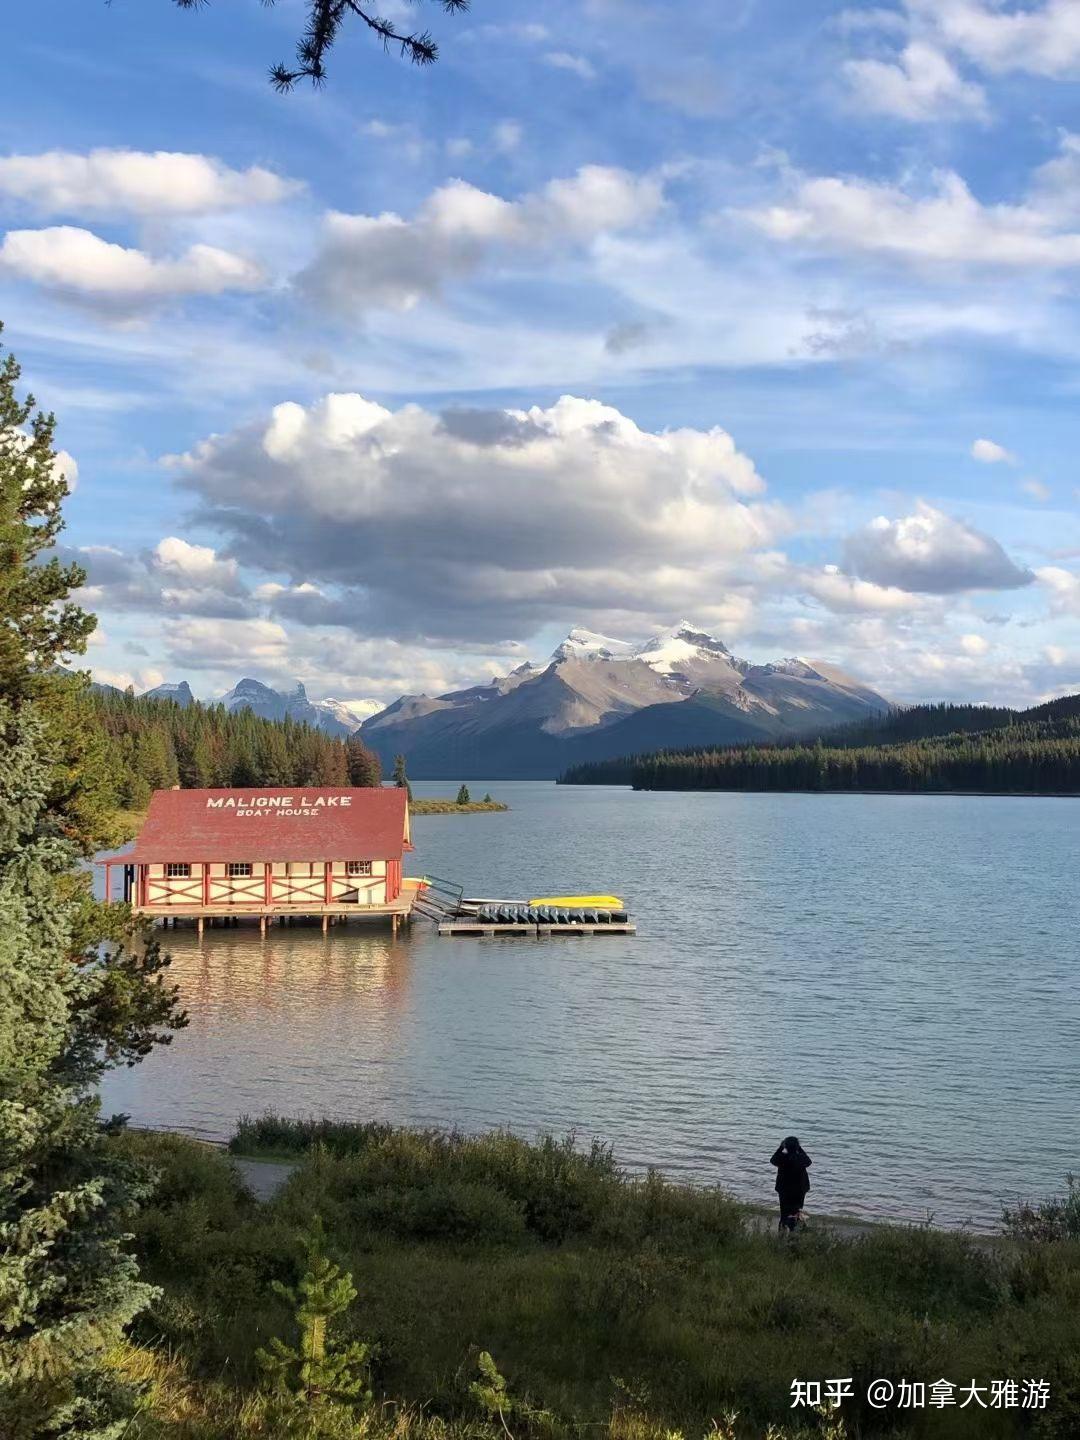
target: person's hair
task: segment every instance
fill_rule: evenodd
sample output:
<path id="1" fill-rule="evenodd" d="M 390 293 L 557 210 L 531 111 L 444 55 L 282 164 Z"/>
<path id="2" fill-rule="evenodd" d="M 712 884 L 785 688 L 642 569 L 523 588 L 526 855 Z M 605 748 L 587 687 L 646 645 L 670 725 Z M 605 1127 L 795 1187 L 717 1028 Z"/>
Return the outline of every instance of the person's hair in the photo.
<path id="1" fill-rule="evenodd" d="M 783 1147 L 790 1150 L 798 1151 L 801 1147 L 798 1137 L 792 1135 L 785 1138 L 783 1142 Z"/>

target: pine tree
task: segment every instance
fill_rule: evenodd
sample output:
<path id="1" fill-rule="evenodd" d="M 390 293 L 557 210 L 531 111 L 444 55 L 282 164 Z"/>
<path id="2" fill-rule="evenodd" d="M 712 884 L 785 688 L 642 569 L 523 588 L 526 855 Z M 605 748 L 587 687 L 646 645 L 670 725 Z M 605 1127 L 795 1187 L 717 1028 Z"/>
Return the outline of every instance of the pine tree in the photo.
<path id="1" fill-rule="evenodd" d="M 350 784 L 359 787 L 378 787 L 381 783 L 381 768 L 378 757 L 370 748 L 366 746 L 358 734 L 354 733 L 345 742 L 346 757 Z"/>
<path id="2" fill-rule="evenodd" d="M 471 803 L 470 793 L 467 786 L 463 783 L 460 787 L 456 799 L 456 803 L 463 806 Z"/>
<path id="3" fill-rule="evenodd" d="M 0 1433 L 6 1438 L 117 1435 L 128 1397 L 101 1361 L 151 1294 L 125 1250 L 126 1220 L 147 1190 L 146 1178 L 110 1154 L 101 1131 L 95 1091 L 102 1072 L 111 1065 L 133 1063 L 183 1020 L 163 979 L 161 953 L 99 946 L 116 935 L 117 919 L 95 904 L 76 866 L 108 836 L 108 816 L 115 802 L 100 737 L 73 735 L 66 729 L 85 700 L 85 680 L 56 673 L 58 665 L 83 649 L 95 622 L 67 598 L 83 578 L 79 568 L 34 561 L 59 535 L 66 484 L 55 463 L 53 417 L 33 414 L 33 401 L 17 399 L 19 368 L 10 355 L 0 369 Z"/>
<path id="4" fill-rule="evenodd" d="M 273 1289 L 294 1306 L 298 1341 L 294 1347 L 273 1336 L 269 1350 L 261 1349 L 255 1353 L 261 1370 L 274 1388 L 293 1397 L 302 1404 L 314 1407 L 334 1403 L 356 1407 L 370 1404 L 369 1366 L 370 1346 L 357 1342 L 339 1346 L 330 1336 L 330 1325 L 348 1310 L 357 1293 L 351 1276 L 326 1256 L 324 1230 L 317 1216 L 308 1235 L 306 1270 L 295 1291 L 275 1281 Z"/>
<path id="5" fill-rule="evenodd" d="M 413 798 L 406 771 L 406 758 L 402 753 L 395 756 L 392 778 L 396 787 L 405 789 L 407 793 L 407 798 L 410 804 Z"/>
<path id="6" fill-rule="evenodd" d="M 325 83 L 327 57 L 344 22 L 358 21 L 370 31 L 386 51 L 393 49 L 416 66 L 432 65 L 438 58 L 438 45 L 427 30 L 400 29 L 393 19 L 386 18 L 364 0 L 308 0 L 305 30 L 295 45 L 295 59 L 292 65 L 276 64 L 270 70 L 270 82 L 279 93 L 289 91 L 301 80 L 309 80 L 316 88 Z M 448 15 L 467 10 L 471 0 L 436 0 Z M 174 0 L 181 9 L 199 9 L 200 0 Z"/>

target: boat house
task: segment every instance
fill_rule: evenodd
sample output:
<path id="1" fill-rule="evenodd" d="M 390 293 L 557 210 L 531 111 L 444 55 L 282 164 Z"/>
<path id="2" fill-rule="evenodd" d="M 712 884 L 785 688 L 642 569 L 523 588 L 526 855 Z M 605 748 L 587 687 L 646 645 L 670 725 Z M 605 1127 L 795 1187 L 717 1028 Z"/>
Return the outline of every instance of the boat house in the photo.
<path id="1" fill-rule="evenodd" d="M 136 913 L 165 919 L 194 918 L 201 932 L 204 921 L 257 916 L 264 930 L 268 919 L 321 915 L 324 931 L 331 920 L 359 914 L 388 916 L 396 933 L 400 918 L 410 915 L 418 884 L 402 878 L 403 852 L 411 850 L 407 793 L 403 788 L 292 788 L 164 790 L 155 792 L 132 852 L 104 860 L 106 900 L 114 899 L 114 870 L 123 873 L 122 895 Z"/>

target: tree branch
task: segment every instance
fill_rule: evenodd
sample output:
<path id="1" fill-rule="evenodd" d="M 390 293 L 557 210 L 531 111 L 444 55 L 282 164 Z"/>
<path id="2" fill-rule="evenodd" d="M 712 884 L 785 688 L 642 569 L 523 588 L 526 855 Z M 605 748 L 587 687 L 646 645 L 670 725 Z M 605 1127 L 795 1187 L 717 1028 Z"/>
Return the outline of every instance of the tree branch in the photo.
<path id="1" fill-rule="evenodd" d="M 438 58 L 438 45 L 428 31 L 407 32 L 399 30 L 393 22 L 369 9 L 368 0 L 310 0 L 306 28 L 296 47 L 296 62 L 292 67 L 279 63 L 270 69 L 270 82 L 278 92 L 289 92 L 300 80 L 309 79 L 315 87 L 323 86 L 326 78 L 326 57 L 336 41 L 343 22 L 350 16 L 363 23 L 381 42 L 386 53 L 396 46 L 401 57 L 418 66 L 432 65 Z M 469 8 L 470 0 L 433 0 L 448 14 L 462 13 Z M 200 9 L 209 0 L 173 0 L 181 9 Z M 275 0 L 262 0 L 265 6 L 271 6 Z"/>

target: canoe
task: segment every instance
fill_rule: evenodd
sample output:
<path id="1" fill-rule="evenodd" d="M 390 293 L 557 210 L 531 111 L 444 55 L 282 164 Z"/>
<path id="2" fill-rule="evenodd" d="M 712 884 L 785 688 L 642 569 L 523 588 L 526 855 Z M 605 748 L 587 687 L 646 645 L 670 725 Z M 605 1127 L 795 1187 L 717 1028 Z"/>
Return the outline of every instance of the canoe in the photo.
<path id="1" fill-rule="evenodd" d="M 623 902 L 620 898 L 610 895 L 577 895 L 573 896 L 535 897 L 528 902 L 532 906 L 554 906 L 564 909 L 623 909 Z"/>

